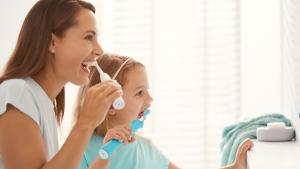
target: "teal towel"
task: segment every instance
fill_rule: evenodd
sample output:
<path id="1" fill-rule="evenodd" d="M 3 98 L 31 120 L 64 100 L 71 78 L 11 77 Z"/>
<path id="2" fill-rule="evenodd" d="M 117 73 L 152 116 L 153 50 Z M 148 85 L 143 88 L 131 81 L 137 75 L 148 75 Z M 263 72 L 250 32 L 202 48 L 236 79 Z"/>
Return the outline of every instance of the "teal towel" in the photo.
<path id="1" fill-rule="evenodd" d="M 275 114 L 269 114 L 257 117 L 244 122 L 240 122 L 240 123 L 228 126 L 223 129 L 222 138 L 221 148 L 222 152 L 222 160 L 221 162 L 222 166 L 228 165 L 232 164 L 235 160 L 237 151 L 239 146 L 244 140 L 248 138 L 252 139 L 256 139 L 256 130 L 258 127 L 262 127 L 267 126 L 267 123 L 272 122 L 284 122 L 287 126 L 291 126 L 291 122 L 285 117 L 281 114 L 273 113 Z"/>

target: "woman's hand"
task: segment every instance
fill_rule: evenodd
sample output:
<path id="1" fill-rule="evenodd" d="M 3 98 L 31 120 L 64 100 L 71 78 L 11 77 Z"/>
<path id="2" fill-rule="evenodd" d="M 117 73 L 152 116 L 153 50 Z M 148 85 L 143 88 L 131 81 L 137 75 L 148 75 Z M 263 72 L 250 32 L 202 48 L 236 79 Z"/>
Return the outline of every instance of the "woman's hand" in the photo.
<path id="1" fill-rule="evenodd" d="M 123 94 L 121 87 L 116 81 L 112 80 L 108 80 L 100 83 L 89 88 L 86 92 L 84 102 L 82 106 L 81 110 L 79 113 L 78 122 L 81 123 L 85 124 L 92 125 L 93 128 L 95 128 L 101 123 L 102 123 L 106 116 L 108 111 L 112 104 L 115 99 L 116 99 Z"/>

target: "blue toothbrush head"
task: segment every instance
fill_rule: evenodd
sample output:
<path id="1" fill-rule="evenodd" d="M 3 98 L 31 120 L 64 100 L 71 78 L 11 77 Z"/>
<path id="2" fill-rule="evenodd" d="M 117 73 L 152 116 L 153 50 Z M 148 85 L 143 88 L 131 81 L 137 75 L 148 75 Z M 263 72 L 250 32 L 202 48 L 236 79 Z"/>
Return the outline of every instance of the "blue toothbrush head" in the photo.
<path id="1" fill-rule="evenodd" d="M 147 109 L 144 113 L 143 117 L 145 117 L 149 115 L 151 111 L 150 109 Z"/>
<path id="2" fill-rule="evenodd" d="M 143 114 L 143 116 L 139 119 L 142 121 L 144 121 L 149 114 L 150 114 L 151 110 L 149 109 L 147 109 Z"/>

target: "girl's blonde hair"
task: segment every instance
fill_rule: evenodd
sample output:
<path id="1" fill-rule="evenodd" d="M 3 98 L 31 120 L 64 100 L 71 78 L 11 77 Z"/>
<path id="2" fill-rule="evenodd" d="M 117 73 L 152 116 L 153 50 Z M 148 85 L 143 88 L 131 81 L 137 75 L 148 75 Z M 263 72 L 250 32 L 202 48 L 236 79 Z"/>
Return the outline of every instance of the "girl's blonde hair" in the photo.
<path id="1" fill-rule="evenodd" d="M 98 64 L 104 72 L 108 74 L 112 78 L 118 70 L 120 70 L 119 71 L 115 77 L 115 80 L 122 86 L 124 86 L 127 82 L 127 75 L 126 77 L 127 72 L 138 66 L 140 66 L 144 67 L 145 66 L 141 63 L 131 58 L 125 57 L 127 56 L 122 56 L 115 54 L 109 54 L 105 53 L 102 57 L 102 58 L 97 60 Z M 91 68 L 90 77 L 90 81 L 87 85 L 81 86 L 78 93 L 76 106 L 75 113 L 76 120 L 77 120 L 79 116 L 79 112 L 81 111 L 81 107 L 83 103 L 85 95 L 87 89 L 101 82 L 99 75 L 99 74 L 96 69 L 93 67 Z M 110 116 L 108 114 L 107 116 L 103 122 L 95 129 L 94 134 L 104 136 L 109 128 L 110 128 L 110 121 L 112 120 Z"/>

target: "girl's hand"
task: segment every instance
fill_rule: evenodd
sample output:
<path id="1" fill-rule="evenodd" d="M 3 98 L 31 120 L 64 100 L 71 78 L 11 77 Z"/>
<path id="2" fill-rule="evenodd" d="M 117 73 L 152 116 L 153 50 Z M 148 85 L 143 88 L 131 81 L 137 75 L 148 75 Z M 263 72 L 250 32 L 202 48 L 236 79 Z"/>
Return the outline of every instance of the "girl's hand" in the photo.
<path id="1" fill-rule="evenodd" d="M 111 140 L 111 139 L 115 139 L 119 141 L 128 144 L 126 143 L 131 143 L 135 141 L 135 138 L 131 136 L 131 129 L 129 127 L 125 126 L 120 126 L 122 127 L 117 127 L 109 129 L 106 134 L 103 140 L 103 144 L 104 144 Z"/>
<path id="2" fill-rule="evenodd" d="M 106 116 L 108 111 L 112 104 L 115 99 L 116 99 L 123 94 L 121 87 L 116 81 L 112 80 L 107 80 L 109 81 L 105 81 L 93 86 L 86 90 L 86 92 L 84 102 L 80 111 L 78 119 L 78 122 L 85 124 L 91 125 L 94 129 L 95 128 L 101 123 L 102 123 Z"/>

